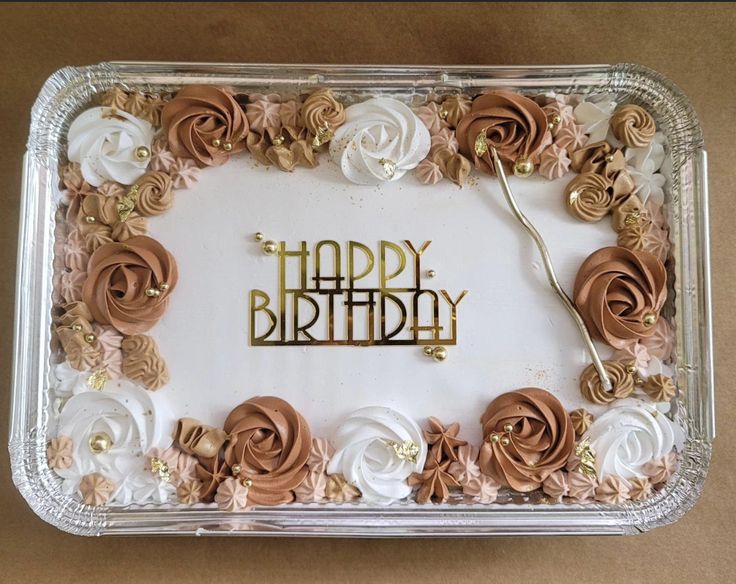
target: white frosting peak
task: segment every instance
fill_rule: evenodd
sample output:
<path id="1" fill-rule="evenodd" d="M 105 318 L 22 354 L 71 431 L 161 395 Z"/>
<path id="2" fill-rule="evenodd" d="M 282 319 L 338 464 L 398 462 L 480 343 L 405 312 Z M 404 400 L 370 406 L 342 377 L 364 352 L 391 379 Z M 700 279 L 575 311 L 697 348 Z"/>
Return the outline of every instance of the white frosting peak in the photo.
<path id="1" fill-rule="evenodd" d="M 356 411 L 345 420 L 338 430 L 334 442 L 336 451 L 327 468 L 328 474 L 341 474 L 361 491 L 363 502 L 385 505 L 404 498 L 413 490 L 407 483 L 407 478 L 413 473 L 423 469 L 427 453 L 427 445 L 417 424 L 402 414 L 389 408 L 379 407 L 366 407 Z M 416 456 L 409 458 L 397 455 L 396 446 L 412 442 L 417 448 Z"/>
<path id="2" fill-rule="evenodd" d="M 346 122 L 338 128 L 330 144 L 330 153 L 333 160 L 340 165 L 343 173 L 349 181 L 359 184 L 374 184 L 384 181 L 399 180 L 407 171 L 416 167 L 428 154 L 431 147 L 430 133 L 420 119 L 404 104 L 392 98 L 374 98 L 345 108 Z"/>
<path id="3" fill-rule="evenodd" d="M 149 163 L 154 130 L 151 124 L 126 112 L 108 107 L 96 107 L 85 111 L 72 122 L 68 132 L 68 157 L 70 161 L 80 163 L 83 177 L 90 184 L 97 187 L 109 180 L 128 185 L 132 184 L 144 174 Z M 145 147 L 148 151 L 148 156 L 137 156 L 137 148 Z"/>

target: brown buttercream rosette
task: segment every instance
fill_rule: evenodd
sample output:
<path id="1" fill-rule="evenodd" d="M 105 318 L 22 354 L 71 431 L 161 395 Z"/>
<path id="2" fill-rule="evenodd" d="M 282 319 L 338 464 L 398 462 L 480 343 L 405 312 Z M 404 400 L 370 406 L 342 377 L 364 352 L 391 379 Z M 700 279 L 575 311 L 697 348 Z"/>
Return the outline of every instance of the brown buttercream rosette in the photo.
<path id="1" fill-rule="evenodd" d="M 574 447 L 574 430 L 569 416 L 560 402 L 546 390 L 538 388 L 525 388 L 501 395 L 492 401 L 481 418 L 484 440 L 479 457 L 480 470 L 495 480 L 520 492 L 527 492 L 538 488 L 551 473 L 564 467 Z"/>
<path id="2" fill-rule="evenodd" d="M 307 463 L 312 443 L 311 433 L 306 421 L 290 404 L 276 397 L 255 397 L 236 407 L 228 416 L 223 427 L 230 438 L 225 450 L 225 461 L 229 466 L 240 465 L 240 472 L 236 474 L 243 480 L 252 480 L 248 496 L 249 502 L 255 505 L 276 505 L 294 501 L 293 490 L 300 485 L 308 473 Z"/>
<path id="3" fill-rule="evenodd" d="M 346 116 L 343 105 L 335 98 L 330 89 L 323 88 L 316 91 L 306 98 L 302 107 L 302 115 L 306 128 L 314 137 L 326 132 L 333 132 L 345 122 Z"/>
<path id="4" fill-rule="evenodd" d="M 88 277 L 82 289 L 83 298 L 95 320 L 102 324 L 109 324 L 125 335 L 133 335 L 146 332 L 160 319 L 167 307 L 169 296 L 177 284 L 178 274 L 174 258 L 159 242 L 147 236 L 135 236 L 122 243 L 108 243 L 100 246 L 90 257 L 88 268 Z"/>
<path id="5" fill-rule="evenodd" d="M 472 103 L 471 111 L 460 120 L 456 131 L 460 152 L 473 161 L 477 168 L 491 175 L 495 174 L 490 148 L 495 147 L 502 161 L 511 164 L 520 159 L 531 159 L 539 154 L 547 141 L 549 133 L 546 114 L 533 100 L 510 91 L 498 91 L 478 96 Z M 483 147 L 483 136 L 485 136 L 485 147 Z"/>
<path id="6" fill-rule="evenodd" d="M 574 287 L 574 301 L 591 334 L 596 338 L 616 348 L 622 348 L 635 340 L 652 335 L 661 309 L 666 298 L 666 273 L 663 263 L 654 255 L 645 251 L 635 251 L 620 247 L 608 247 L 596 251 L 587 258 L 579 270 Z"/>
<path id="7" fill-rule="evenodd" d="M 168 147 L 175 156 L 194 159 L 201 167 L 220 165 L 226 162 L 230 155 L 243 150 L 245 146 L 244 139 L 248 134 L 249 126 L 245 113 L 231 94 L 225 89 L 213 86 L 201 85 L 191 85 L 181 89 L 171 101 L 167 103 L 163 109 L 161 119 L 163 128 L 168 138 Z"/>
<path id="8" fill-rule="evenodd" d="M 639 106 L 632 104 L 619 106 L 611 118 L 610 123 L 612 131 L 615 137 L 629 147 L 638 148 L 647 146 L 652 140 L 656 132 L 656 125 L 651 115 L 645 110 Z"/>

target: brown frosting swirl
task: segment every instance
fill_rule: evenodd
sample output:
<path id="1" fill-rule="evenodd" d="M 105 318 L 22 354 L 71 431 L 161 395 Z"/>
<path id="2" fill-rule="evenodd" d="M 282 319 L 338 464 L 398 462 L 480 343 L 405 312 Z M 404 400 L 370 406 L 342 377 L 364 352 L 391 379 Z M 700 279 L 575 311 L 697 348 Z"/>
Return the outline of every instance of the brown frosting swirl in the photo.
<path id="1" fill-rule="evenodd" d="M 610 120 L 611 129 L 615 137 L 629 147 L 636 148 L 646 147 L 653 140 L 656 130 L 656 125 L 651 115 L 645 110 L 637 105 L 629 104 L 618 107 Z"/>
<path id="2" fill-rule="evenodd" d="M 101 358 L 101 349 L 96 337 L 91 323 L 92 316 L 86 304 L 82 302 L 73 302 L 64 306 L 64 314 L 59 317 L 59 322 L 55 329 L 57 336 L 68 361 L 72 367 L 78 370 L 88 370 L 98 365 Z"/>
<path id="3" fill-rule="evenodd" d="M 642 387 L 643 391 L 653 400 L 666 402 L 671 400 L 675 397 L 676 389 L 674 382 L 671 378 L 662 374 L 656 374 L 647 378 Z"/>
<path id="4" fill-rule="evenodd" d="M 622 203 L 615 207 L 612 213 L 612 224 L 613 228 L 616 232 L 620 232 L 634 225 L 649 221 L 649 214 L 642 203 L 638 196 L 632 194 L 625 199 Z"/>
<path id="5" fill-rule="evenodd" d="M 527 492 L 538 488 L 551 473 L 564 467 L 574 447 L 574 430 L 569 416 L 557 398 L 547 391 L 539 388 L 525 388 L 504 394 L 492 401 L 481 418 L 484 440 L 479 457 L 480 470 L 495 480 L 518 491 Z"/>
<path id="6" fill-rule="evenodd" d="M 168 367 L 159 352 L 158 347 L 153 338 L 147 335 L 132 335 L 125 338 L 122 342 L 123 359 L 122 370 L 125 376 L 140 383 L 148 389 L 153 390 L 159 389 L 168 383 L 170 378 Z"/>
<path id="7" fill-rule="evenodd" d="M 218 455 L 227 438 L 227 434 L 224 430 L 205 425 L 194 419 L 190 418 L 181 418 L 177 422 L 174 434 L 174 441 L 184 453 L 190 454 L 200 459 L 212 459 Z"/>
<path id="8" fill-rule="evenodd" d="M 608 404 L 617 399 L 624 399 L 633 393 L 635 386 L 635 380 L 626 363 L 619 361 L 604 361 L 603 364 L 612 386 L 611 393 L 605 390 L 594 364 L 589 365 L 582 373 L 580 379 L 580 389 L 583 396 L 590 402 L 601 405 Z"/>
<path id="9" fill-rule="evenodd" d="M 574 301 L 591 334 L 596 338 L 620 349 L 632 341 L 652 335 L 661 309 L 666 299 L 666 272 L 663 264 L 657 257 L 647 251 L 635 251 L 620 247 L 607 247 L 596 251 L 585 260 L 577 275 L 574 288 Z"/>
<path id="10" fill-rule="evenodd" d="M 441 111 L 446 112 L 445 120 L 451 127 L 456 128 L 462 118 L 471 111 L 472 102 L 471 98 L 465 95 L 455 95 L 446 98 L 442 103 Z"/>
<path id="11" fill-rule="evenodd" d="M 225 450 L 225 461 L 231 467 L 239 464 L 240 472 L 236 474 L 242 479 L 252 481 L 249 494 L 250 502 L 257 505 L 275 505 L 294 501 L 294 491 L 308 474 L 307 464 L 312 443 L 311 433 L 306 421 L 290 404 L 276 397 L 254 397 L 238 406 L 228 415 L 223 428 L 231 436 Z"/>
<path id="12" fill-rule="evenodd" d="M 141 215 L 146 217 L 160 215 L 172 207 L 174 200 L 174 193 L 170 176 L 166 173 L 161 171 L 150 171 L 145 174 L 136 182 L 137 192 L 135 203 L 135 207 Z"/>
<path id="13" fill-rule="evenodd" d="M 575 217 L 586 222 L 597 222 L 610 212 L 613 205 L 613 196 L 609 189 L 610 183 L 603 177 L 597 174 L 589 172 L 578 175 L 572 179 L 565 189 L 565 195 L 568 211 Z"/>
<path id="14" fill-rule="evenodd" d="M 472 102 L 471 111 L 462 118 L 457 126 L 457 136 L 460 152 L 474 162 L 475 167 L 491 175 L 495 174 L 490 148 L 495 147 L 502 161 L 511 164 L 521 159 L 532 159 L 538 155 L 549 140 L 549 134 L 546 115 L 539 105 L 532 100 L 519 94 L 507 91 L 497 91 L 479 96 Z"/>
<path id="15" fill-rule="evenodd" d="M 332 92 L 329 88 L 323 88 L 317 90 L 307 97 L 302 106 L 302 116 L 305 126 L 312 135 L 317 137 L 324 136 L 320 143 L 324 143 L 328 141 L 335 130 L 345 122 L 346 117 L 343 106 L 334 96 Z"/>
<path id="16" fill-rule="evenodd" d="M 146 332 L 161 318 L 167 307 L 170 294 L 176 286 L 178 275 L 174 258 L 158 241 L 146 236 L 135 236 L 123 243 L 109 243 L 99 247 L 91 256 L 88 267 L 88 277 L 82 289 L 83 298 L 97 322 L 111 325 L 123 334 L 132 335 Z"/>
<path id="17" fill-rule="evenodd" d="M 471 169 L 471 164 L 469 160 L 459 153 L 454 152 L 448 147 L 439 147 L 433 155 L 433 161 L 438 165 L 440 170 L 443 175 L 456 184 L 462 187 L 470 173 Z"/>
<path id="18" fill-rule="evenodd" d="M 167 136 L 169 148 L 175 156 L 192 158 L 201 166 L 221 165 L 227 161 L 230 155 L 243 150 L 245 146 L 243 141 L 249 130 L 247 118 L 241 107 L 230 93 L 222 88 L 205 85 L 193 85 L 182 88 L 171 101 L 164 106 L 161 117 L 162 126 Z"/>
<path id="19" fill-rule="evenodd" d="M 626 161 L 623 152 L 619 149 L 614 148 L 608 143 L 604 141 L 587 145 L 573 152 L 570 157 L 572 170 L 579 173 L 597 173 L 608 181 L 614 200 L 614 204 L 619 204 L 627 195 L 631 194 L 635 187 L 633 180 L 626 170 Z"/>
<path id="20" fill-rule="evenodd" d="M 569 413 L 575 432 L 578 436 L 582 436 L 588 430 L 594 419 L 592 414 L 583 408 L 578 408 Z"/>

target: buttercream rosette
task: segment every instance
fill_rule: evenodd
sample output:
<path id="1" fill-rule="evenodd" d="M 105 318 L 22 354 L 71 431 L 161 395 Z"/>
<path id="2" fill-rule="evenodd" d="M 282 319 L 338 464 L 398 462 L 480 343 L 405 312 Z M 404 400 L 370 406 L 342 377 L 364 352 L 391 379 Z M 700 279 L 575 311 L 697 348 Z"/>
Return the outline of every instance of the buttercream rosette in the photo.
<path id="1" fill-rule="evenodd" d="M 476 168 L 491 175 L 495 174 L 490 148 L 495 148 L 501 160 L 512 165 L 518 160 L 534 160 L 550 141 L 547 116 L 540 106 L 532 100 L 519 94 L 507 91 L 496 91 L 481 95 L 473 100 L 470 112 L 461 119 L 456 129 L 460 152 L 474 162 Z"/>
<path id="2" fill-rule="evenodd" d="M 145 172 L 150 160 L 150 150 L 154 135 L 154 130 L 151 124 L 124 111 L 108 107 L 95 107 L 85 111 L 72 122 L 67 135 L 68 141 L 68 157 L 71 162 L 79 162 L 85 182 L 97 187 L 108 181 L 113 181 L 128 185 L 132 184 Z"/>
<path id="3" fill-rule="evenodd" d="M 152 473 L 144 468 L 144 454 L 153 448 L 164 449 L 170 445 L 174 418 L 163 400 L 128 380 L 109 381 L 103 391 L 84 391 L 71 397 L 63 407 L 57 421 L 57 435 L 70 438 L 73 446 L 71 454 L 72 462 L 69 467 L 55 470 L 63 478 L 63 490 L 69 494 L 78 490 L 82 477 L 92 473 L 99 473 L 115 485 L 115 491 L 111 499 L 122 504 L 161 499 L 157 488 L 158 496 L 153 497 L 154 489 L 148 488 L 158 481 Z"/>
<path id="4" fill-rule="evenodd" d="M 289 404 L 278 397 L 259 397 L 249 399 L 232 410 L 225 421 L 224 428 L 229 437 L 224 454 L 225 463 L 232 469 L 238 465 L 241 471 L 234 474 L 244 481 L 250 481 L 248 500 L 251 505 L 276 505 L 294 501 L 294 491 L 308 475 L 307 465 L 312 444 L 310 429 L 304 418 Z"/>
<path id="5" fill-rule="evenodd" d="M 651 253 L 631 250 L 621 247 L 607 247 L 596 251 L 587 258 L 578 272 L 574 288 L 574 302 L 593 337 L 619 349 L 634 341 L 652 335 L 666 298 L 666 271 L 661 261 Z"/>
<path id="6" fill-rule="evenodd" d="M 88 276 L 82 290 L 83 298 L 95 320 L 100 323 L 110 325 L 122 333 L 128 335 L 140 334 L 147 331 L 161 318 L 167 307 L 170 294 L 176 286 L 178 275 L 175 259 L 159 242 L 147 236 L 135 236 L 122 243 L 110 243 L 100 246 L 91 256 L 88 267 Z"/>
<path id="7" fill-rule="evenodd" d="M 249 130 L 249 124 L 244 111 L 229 91 L 220 87 L 204 85 L 191 85 L 183 88 L 164 106 L 161 116 L 162 126 L 167 137 L 169 149 L 175 156 L 194 159 L 200 167 L 223 165 L 231 155 L 245 149 L 245 139 Z"/>
<path id="8" fill-rule="evenodd" d="M 660 459 L 671 452 L 675 445 L 675 432 L 673 422 L 653 405 L 637 400 L 632 399 L 615 403 L 594 421 L 582 439 L 590 441 L 590 446 L 595 455 L 596 470 L 601 479 L 611 474 L 626 479 L 631 479 L 638 476 L 646 476 L 645 466 L 653 460 Z"/>
<path id="9" fill-rule="evenodd" d="M 536 490 L 551 473 L 564 467 L 573 450 L 575 433 L 570 417 L 558 399 L 546 390 L 539 388 L 524 388 L 501 395 L 492 401 L 481 418 L 484 440 L 479 457 L 480 470 L 498 482 L 521 492 Z"/>
<path id="10" fill-rule="evenodd" d="M 429 153 L 431 146 L 430 133 L 419 118 L 404 104 L 394 99 L 382 97 L 370 99 L 345 109 L 345 123 L 336 130 L 334 138 L 330 141 L 330 156 L 338 164 L 347 179 L 358 184 L 375 184 L 385 181 L 394 181 L 400 179 L 406 172 L 415 168 Z"/>
<path id="11" fill-rule="evenodd" d="M 418 425 L 406 416 L 390 408 L 371 406 L 357 410 L 346 419 L 339 428 L 333 441 L 336 451 L 328 466 L 327 474 L 340 474 L 362 493 L 362 500 L 371 504 L 387 505 L 411 495 L 412 488 L 406 481 L 411 475 L 422 471 L 427 455 L 427 444 Z"/>

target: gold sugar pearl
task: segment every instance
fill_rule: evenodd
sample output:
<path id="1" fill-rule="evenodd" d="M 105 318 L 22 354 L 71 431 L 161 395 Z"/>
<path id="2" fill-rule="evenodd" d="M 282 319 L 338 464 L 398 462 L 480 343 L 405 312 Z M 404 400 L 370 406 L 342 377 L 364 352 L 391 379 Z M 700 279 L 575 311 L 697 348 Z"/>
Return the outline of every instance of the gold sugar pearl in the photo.
<path id="1" fill-rule="evenodd" d="M 449 114 L 449 112 L 448 111 L 444 109 L 440 109 L 438 113 L 439 117 L 443 120 L 446 120 Z"/>
<path id="2" fill-rule="evenodd" d="M 85 219 L 86 223 L 91 224 L 96 222 L 96 218 L 93 216 L 86 216 Z"/>
<path id="3" fill-rule="evenodd" d="M 164 282 L 159 285 L 159 290 L 164 291 L 168 290 L 170 287 L 170 285 L 168 283 Z"/>
<path id="4" fill-rule="evenodd" d="M 495 443 L 494 444 L 499 442 L 500 438 L 497 434 L 491 434 L 490 439 L 491 443 Z"/>
<path id="5" fill-rule="evenodd" d="M 503 428 L 506 433 L 511 433 L 513 430 L 513 425 L 511 424 L 505 424 Z"/>
<path id="6" fill-rule="evenodd" d="M 248 488 L 252 487 L 253 483 L 252 479 L 248 478 L 247 478 L 242 481 L 243 487 L 244 485 L 247 489 Z"/>
<path id="7" fill-rule="evenodd" d="M 652 313 L 648 313 L 644 315 L 643 319 L 643 323 L 646 327 L 650 327 L 654 325 L 657 321 L 657 316 Z"/>
<path id="8" fill-rule="evenodd" d="M 82 326 L 79 324 L 76 324 L 72 325 L 72 330 L 76 332 L 80 332 L 82 330 Z"/>
<path id="9" fill-rule="evenodd" d="M 448 356 L 448 352 L 446 348 L 441 346 L 433 348 L 432 355 L 435 361 L 440 362 L 446 360 Z"/>
<path id="10" fill-rule="evenodd" d="M 427 271 L 427 277 L 430 278 L 435 278 L 436 276 L 436 271 L 433 269 L 431 269 Z"/>
<path id="11" fill-rule="evenodd" d="M 605 156 L 605 161 L 609 163 L 613 162 L 614 158 L 614 154 L 610 153 Z"/>
<path id="12" fill-rule="evenodd" d="M 561 123 L 562 120 L 560 115 L 559 114 L 555 114 L 555 115 L 551 117 L 547 127 L 551 130 L 552 130 Z"/>
<path id="13" fill-rule="evenodd" d="M 135 149 L 135 156 L 137 160 L 142 161 L 147 160 L 151 155 L 149 148 L 145 146 L 140 146 Z"/>
<path id="14" fill-rule="evenodd" d="M 239 475 L 242 470 L 242 466 L 239 464 L 234 464 L 233 466 L 232 464 L 231 470 L 233 475 Z"/>
<path id="15" fill-rule="evenodd" d="M 627 374 L 628 373 L 634 375 L 637 371 L 637 369 L 635 365 L 633 364 L 631 364 L 626 367 Z"/>
<path id="16" fill-rule="evenodd" d="M 433 347 L 429 346 L 424 346 L 423 348 L 423 352 L 425 356 L 430 357 L 433 355 Z"/>
<path id="17" fill-rule="evenodd" d="M 278 136 L 273 138 L 272 142 L 274 146 L 280 146 L 284 143 L 284 139 L 282 136 Z"/>
<path id="18" fill-rule="evenodd" d="M 274 255 L 279 251 L 279 246 L 277 242 L 272 240 L 264 241 L 262 247 L 263 251 L 266 255 Z"/>
<path id="19" fill-rule="evenodd" d="M 216 138 L 212 140 L 212 146 L 216 148 L 219 148 L 221 144 L 222 143 L 220 139 Z"/>
<path id="20" fill-rule="evenodd" d="M 88 334 L 86 334 L 84 338 L 86 342 L 91 344 L 92 343 L 96 341 L 96 337 L 94 334 L 90 333 Z"/>
<path id="21" fill-rule="evenodd" d="M 532 161 L 526 158 L 518 158 L 514 164 L 513 169 L 514 175 L 523 178 L 529 177 L 534 171 L 534 165 Z"/>
<path id="22" fill-rule="evenodd" d="M 261 232 L 256 232 L 254 237 L 255 241 L 259 242 L 263 240 L 264 238 L 264 234 Z"/>
<path id="23" fill-rule="evenodd" d="M 500 440 L 500 444 L 503 446 L 507 446 L 510 444 L 510 440 L 509 438 L 504 436 Z"/>
<path id="24" fill-rule="evenodd" d="M 155 288 L 147 288 L 145 292 L 146 296 L 151 297 L 156 297 L 160 296 L 161 292 L 157 289 Z"/>
<path id="25" fill-rule="evenodd" d="M 228 141 L 228 142 L 223 143 L 222 147 L 224 151 L 228 152 L 232 151 L 233 147 L 232 143 Z"/>
<path id="26" fill-rule="evenodd" d="M 98 432 L 90 436 L 88 442 L 88 446 L 91 452 L 96 455 L 106 452 L 112 448 L 113 444 L 111 437 L 106 432 Z"/>

